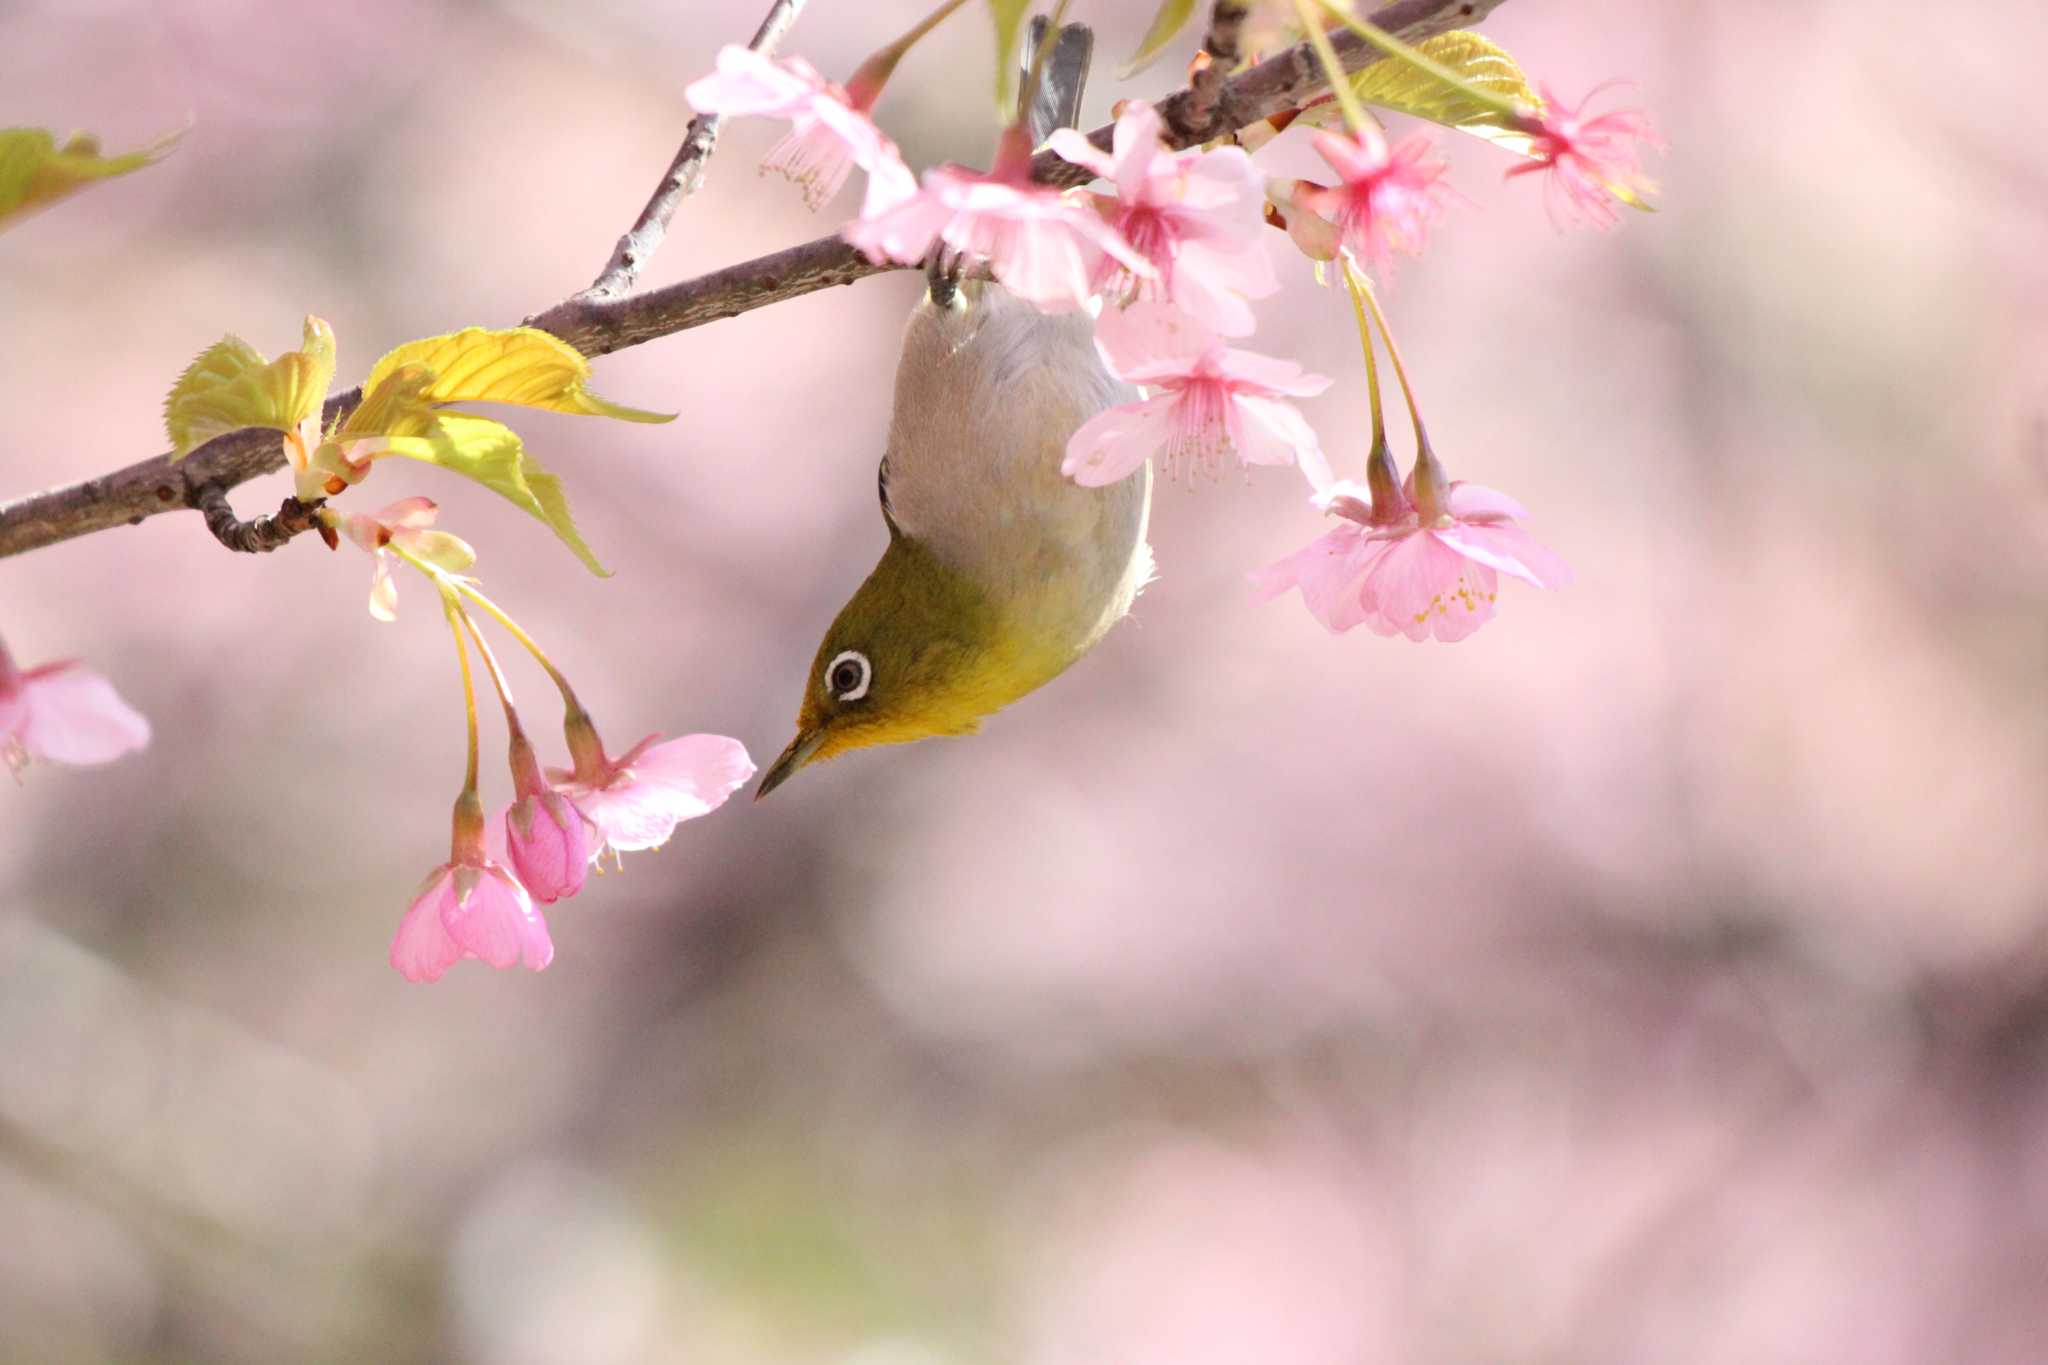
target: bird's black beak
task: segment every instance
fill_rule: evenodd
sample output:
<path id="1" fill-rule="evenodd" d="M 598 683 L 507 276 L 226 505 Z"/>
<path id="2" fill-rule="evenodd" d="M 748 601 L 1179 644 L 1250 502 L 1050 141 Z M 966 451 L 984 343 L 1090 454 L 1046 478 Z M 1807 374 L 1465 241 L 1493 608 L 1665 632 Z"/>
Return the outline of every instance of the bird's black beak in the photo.
<path id="1" fill-rule="evenodd" d="M 765 773 L 755 792 L 754 799 L 758 801 L 769 794 L 810 761 L 822 745 L 825 737 L 823 730 L 813 731 L 800 731 Z"/>

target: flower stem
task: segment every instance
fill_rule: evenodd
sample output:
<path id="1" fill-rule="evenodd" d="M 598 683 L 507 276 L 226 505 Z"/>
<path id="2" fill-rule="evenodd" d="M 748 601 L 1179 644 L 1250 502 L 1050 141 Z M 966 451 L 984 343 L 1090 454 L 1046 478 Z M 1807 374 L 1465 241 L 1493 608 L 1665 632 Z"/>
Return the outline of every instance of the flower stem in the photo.
<path id="1" fill-rule="evenodd" d="M 1296 11 L 1329 81 L 1331 92 L 1338 102 L 1347 126 L 1355 135 L 1363 133 L 1371 124 L 1371 119 L 1352 87 L 1349 76 L 1338 57 L 1312 0 L 1294 0 Z M 1329 0 L 1319 0 L 1326 6 Z"/>
<path id="2" fill-rule="evenodd" d="M 467 766 L 462 798 L 458 798 L 458 807 L 466 797 L 472 799 L 477 795 L 479 779 L 479 736 L 474 683 L 462 623 L 465 617 L 458 598 L 452 588 L 443 582 L 440 587 L 444 610 L 456 645 L 465 695 L 467 731 Z"/>
<path id="3" fill-rule="evenodd" d="M 520 732 L 520 726 L 509 686 L 491 648 L 472 618 L 458 606 L 462 622 L 481 657 L 502 705 L 508 727 L 515 735 Z"/>
<path id="4" fill-rule="evenodd" d="M 1528 112 L 1519 101 L 1498 94 L 1469 81 L 1368 21 L 1359 18 L 1334 0 L 1314 0 L 1325 12 L 1392 59 L 1402 62 L 1483 105 L 1500 117 L 1517 126 L 1521 125 Z M 1307 0 L 1296 0 L 1298 8 L 1304 6 Z"/>
<path id="5" fill-rule="evenodd" d="M 1370 286 L 1356 264 L 1347 255 L 1344 259 L 1344 270 L 1364 353 L 1371 407 L 1372 440 L 1367 459 L 1367 483 L 1372 495 L 1372 519 L 1375 524 L 1389 524 L 1399 521 L 1407 511 L 1407 499 L 1402 490 L 1399 471 L 1385 433 L 1380 386 L 1372 333 L 1365 306 L 1366 291 Z"/>
<path id="6" fill-rule="evenodd" d="M 883 87 L 904 55 L 936 26 L 964 4 L 966 0 L 946 0 L 901 36 L 869 57 L 845 84 L 853 108 L 863 113 L 872 108 Z"/>
<path id="7" fill-rule="evenodd" d="M 1368 383 L 1373 444 L 1376 448 L 1386 442 L 1381 391 L 1371 330 L 1363 303 L 1361 273 L 1347 256 L 1344 260 L 1344 268 L 1362 348 Z"/>
<path id="8" fill-rule="evenodd" d="M 394 542 L 383 547 L 429 577 L 445 591 L 453 591 L 468 599 L 506 630 L 533 656 L 557 687 L 568 709 L 573 712 L 580 711 L 581 707 L 566 676 L 556 667 L 537 642 L 512 617 L 469 582 L 413 555 Z"/>
<path id="9" fill-rule="evenodd" d="M 1371 314 L 1385 342 L 1415 430 L 1418 447 L 1427 451 L 1428 440 L 1417 402 L 1400 351 L 1369 279 L 1347 261 L 1347 276 L 1353 281 L 1354 297 L 1362 301 Z"/>

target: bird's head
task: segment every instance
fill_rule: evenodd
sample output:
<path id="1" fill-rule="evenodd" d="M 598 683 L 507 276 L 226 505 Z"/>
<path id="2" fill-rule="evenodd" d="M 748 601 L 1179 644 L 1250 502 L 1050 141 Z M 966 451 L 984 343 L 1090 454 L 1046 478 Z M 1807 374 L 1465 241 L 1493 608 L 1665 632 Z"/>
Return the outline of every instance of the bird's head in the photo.
<path id="1" fill-rule="evenodd" d="M 974 731 L 980 719 L 1041 684 L 1064 663 L 1042 658 L 1029 633 L 1006 628 L 1010 617 L 992 597 L 911 538 L 895 534 L 877 566 L 835 619 L 814 656 L 797 720 L 797 735 L 766 772 L 755 794 L 759 800 L 804 766 L 851 750 Z"/>

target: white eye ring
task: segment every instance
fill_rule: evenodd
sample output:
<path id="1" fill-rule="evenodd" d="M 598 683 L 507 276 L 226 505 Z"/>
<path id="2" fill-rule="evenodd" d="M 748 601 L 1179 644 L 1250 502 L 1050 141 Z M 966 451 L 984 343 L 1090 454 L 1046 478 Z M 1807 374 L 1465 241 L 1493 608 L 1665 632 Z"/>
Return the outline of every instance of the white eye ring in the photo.
<path id="1" fill-rule="evenodd" d="M 847 650 L 834 657 L 825 672 L 828 689 L 836 700 L 843 702 L 858 701 L 868 694 L 872 678 L 872 667 L 867 657 L 858 651 Z M 838 680 L 842 667 L 851 664 L 857 672 L 856 678 L 842 686 Z"/>

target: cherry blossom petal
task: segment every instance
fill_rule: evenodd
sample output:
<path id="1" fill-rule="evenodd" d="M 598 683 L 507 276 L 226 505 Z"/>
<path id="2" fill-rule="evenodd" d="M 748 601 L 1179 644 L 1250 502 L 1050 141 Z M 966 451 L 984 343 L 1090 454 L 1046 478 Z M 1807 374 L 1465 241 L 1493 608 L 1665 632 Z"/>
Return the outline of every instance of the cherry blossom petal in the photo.
<path id="1" fill-rule="evenodd" d="M 1086 134 L 1074 128 L 1062 128 L 1054 131 L 1047 140 L 1047 146 L 1064 160 L 1087 169 L 1104 178 L 1114 178 L 1116 161 L 1114 156 L 1095 147 Z"/>
<path id="2" fill-rule="evenodd" d="M 1452 517 L 1462 521 L 1513 519 L 1526 519 L 1529 514 L 1520 504 L 1506 494 L 1485 486 L 1460 480 L 1452 482 L 1446 508 Z"/>
<path id="3" fill-rule="evenodd" d="M 373 569 L 373 581 L 368 600 L 368 612 L 375 619 L 385 622 L 394 622 L 397 598 L 396 586 L 390 570 L 389 556 L 379 551 L 375 555 Z"/>
<path id="4" fill-rule="evenodd" d="M 1204 354 L 1214 347 L 1216 337 L 1206 328 L 1174 307 L 1153 303 L 1133 305 L 1117 311 L 1106 310 L 1097 321 L 1095 335 L 1098 350 L 1112 372 L 1134 384 L 1154 384 L 1194 373 Z"/>
<path id="5" fill-rule="evenodd" d="M 756 771 L 741 743 L 723 736 L 699 734 L 659 743 L 654 735 L 617 760 L 608 781 L 574 786 L 564 792 L 603 835 L 606 847 L 622 852 L 656 848 L 667 842 L 679 822 L 698 817 L 716 809 Z"/>
<path id="6" fill-rule="evenodd" d="M 13 732 L 16 740 L 31 757 L 74 765 L 99 765 L 149 744 L 152 729 L 146 719 L 124 701 L 105 677 L 71 660 L 37 667 L 22 675 L 22 712 Z"/>
<path id="7" fill-rule="evenodd" d="M 464 950 L 443 927 L 444 908 L 454 903 L 454 867 L 445 864 L 426 877 L 405 912 L 390 948 L 390 965 L 411 982 L 437 981 L 449 967 L 466 956 Z"/>
<path id="8" fill-rule="evenodd" d="M 1540 587 L 1554 588 L 1565 585 L 1572 578 L 1569 568 L 1560 557 L 1537 542 L 1525 529 L 1507 524 L 1464 524 L 1434 529 L 1431 534 L 1470 559 Z"/>
<path id="9" fill-rule="evenodd" d="M 1358 526 L 1346 524 L 1327 532 L 1304 549 L 1253 574 L 1257 600 L 1265 601 L 1298 587 L 1309 612 L 1332 633 L 1342 633 L 1364 622 L 1369 609 L 1360 588 L 1373 565 L 1390 549 L 1391 541 L 1369 536 Z"/>
<path id="10" fill-rule="evenodd" d="M 1137 470 L 1151 455 L 1169 443 L 1173 437 L 1179 395 L 1170 393 L 1111 408 L 1082 423 L 1068 442 L 1061 472 L 1083 487 L 1100 487 L 1117 483 Z"/>
<path id="11" fill-rule="evenodd" d="M 1120 199 L 1131 201 L 1143 198 L 1150 188 L 1151 172 L 1156 162 L 1173 160 L 1160 141 L 1161 121 L 1156 110 L 1145 100 L 1131 100 L 1115 124 L 1112 137 L 1112 166 L 1110 176 L 1115 182 Z"/>
<path id="12" fill-rule="evenodd" d="M 1212 363 L 1216 373 L 1234 386 L 1270 396 L 1310 397 L 1319 395 L 1328 389 L 1333 381 L 1328 377 L 1310 373 L 1295 361 L 1234 348 L 1224 348 L 1217 352 Z"/>
<path id="13" fill-rule="evenodd" d="M 1430 534 L 1411 534 L 1391 542 L 1369 579 L 1368 588 L 1374 609 L 1365 622 L 1381 634 L 1402 633 L 1418 642 L 1432 635 L 1447 643 L 1465 638 L 1494 616 L 1497 579 L 1492 568 L 1472 561 Z"/>
<path id="14" fill-rule="evenodd" d="M 448 935 L 466 952 L 501 970 L 520 963 L 538 972 L 552 961 L 553 948 L 546 925 L 523 886 L 501 865 L 487 861 L 480 867 L 458 866 L 453 873 L 454 894 L 442 904 L 442 923 Z"/>
<path id="15" fill-rule="evenodd" d="M 1233 401 L 1241 423 L 1235 441 L 1239 459 L 1248 464 L 1281 465 L 1298 464 L 1313 487 L 1319 488 L 1332 482 L 1332 473 L 1312 427 L 1293 405 L 1280 400 L 1240 394 Z"/>
<path id="16" fill-rule="evenodd" d="M 718 54 L 715 74 L 698 79 L 684 89 L 685 98 L 696 112 L 732 115 L 786 115 L 807 105 L 827 84 L 811 64 L 798 57 L 772 60 L 741 45 L 726 45 Z"/>

